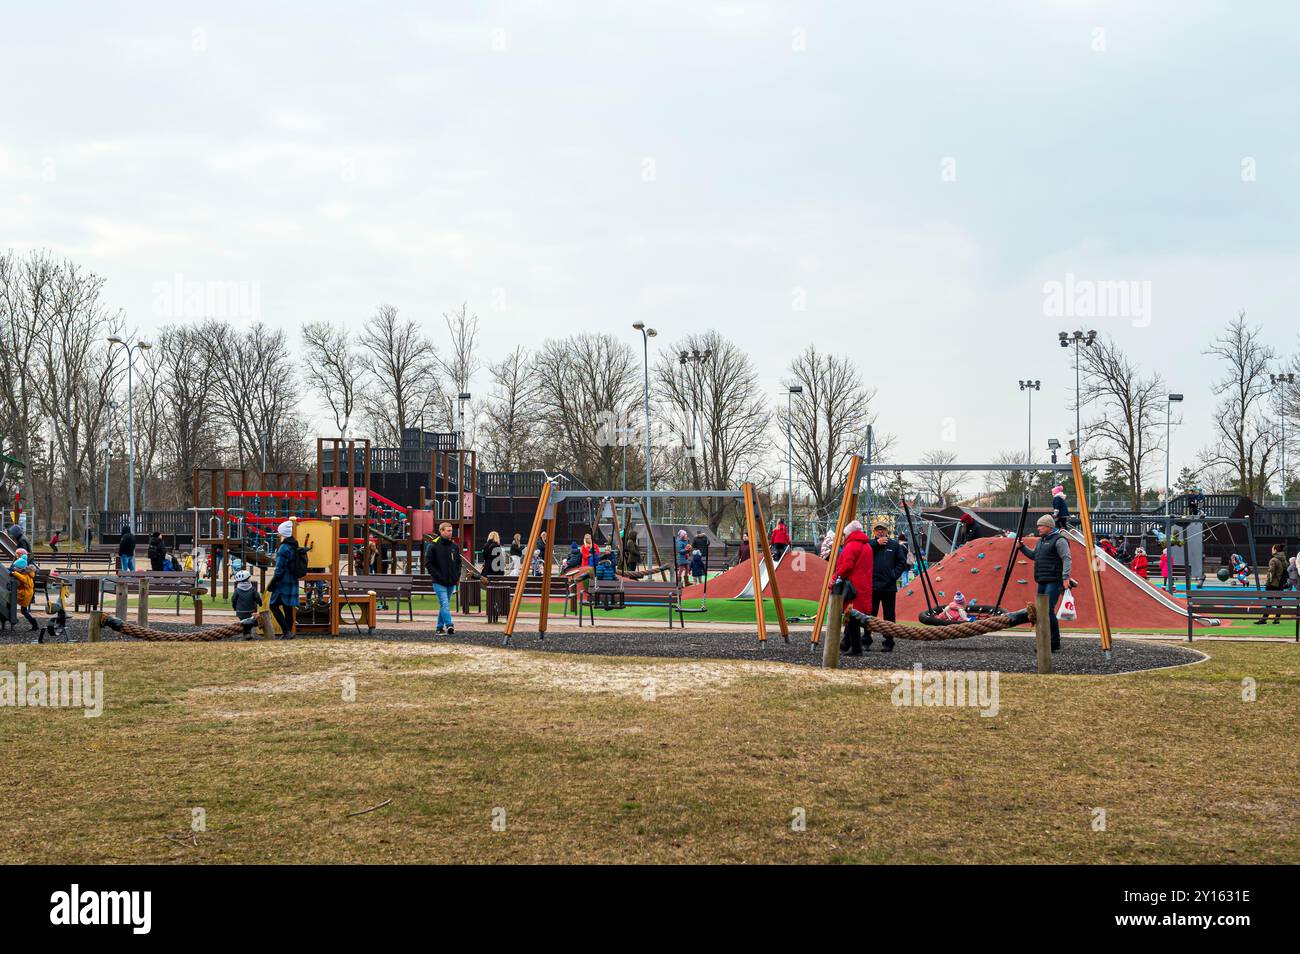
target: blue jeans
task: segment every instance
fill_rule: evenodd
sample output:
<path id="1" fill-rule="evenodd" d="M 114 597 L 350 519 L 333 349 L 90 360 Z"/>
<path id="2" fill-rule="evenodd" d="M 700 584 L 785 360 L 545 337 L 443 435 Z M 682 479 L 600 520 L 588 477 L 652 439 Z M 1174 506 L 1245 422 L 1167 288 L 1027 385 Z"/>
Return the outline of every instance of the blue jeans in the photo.
<path id="1" fill-rule="evenodd" d="M 446 628 L 454 625 L 450 609 L 452 598 L 453 587 L 433 583 L 439 606 L 436 628 Z"/>
<path id="2" fill-rule="evenodd" d="M 133 555 L 119 555 L 120 572 L 125 573 L 135 573 L 135 559 Z"/>
<path id="3" fill-rule="evenodd" d="M 1060 645 L 1060 635 L 1059 622 L 1056 616 L 1056 611 L 1063 592 L 1063 583 L 1059 582 L 1038 582 L 1037 587 L 1037 593 L 1047 595 L 1049 603 L 1051 643 L 1051 649 L 1058 649 Z"/>

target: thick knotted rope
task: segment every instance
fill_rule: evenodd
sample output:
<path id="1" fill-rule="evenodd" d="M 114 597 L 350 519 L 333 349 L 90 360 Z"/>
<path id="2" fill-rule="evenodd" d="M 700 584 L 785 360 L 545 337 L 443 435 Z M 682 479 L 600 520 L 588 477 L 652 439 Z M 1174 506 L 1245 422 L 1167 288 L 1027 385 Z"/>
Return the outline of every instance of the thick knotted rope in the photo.
<path id="1" fill-rule="evenodd" d="M 155 630 L 106 614 L 100 614 L 101 625 L 106 626 L 113 630 L 141 640 L 165 642 L 179 641 L 213 641 L 243 633 L 243 624 L 238 622 L 203 630 L 180 631 L 176 632 Z"/>
<path id="2" fill-rule="evenodd" d="M 1030 606 L 1009 614 L 999 614 L 970 622 L 939 626 L 916 626 L 904 625 L 870 616 L 851 608 L 844 611 L 844 616 L 852 618 L 869 631 L 879 633 L 892 639 L 904 639 L 922 641 L 937 641 L 966 638 L 998 631 L 1029 622 L 1035 622 L 1034 608 Z"/>

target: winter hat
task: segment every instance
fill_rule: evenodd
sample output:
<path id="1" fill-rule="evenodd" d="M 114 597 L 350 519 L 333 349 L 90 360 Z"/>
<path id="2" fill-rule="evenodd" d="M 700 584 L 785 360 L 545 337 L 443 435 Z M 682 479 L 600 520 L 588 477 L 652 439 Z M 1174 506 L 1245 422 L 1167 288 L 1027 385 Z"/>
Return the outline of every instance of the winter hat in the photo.
<path id="1" fill-rule="evenodd" d="M 25 553 L 18 556 L 12 565 L 12 569 L 19 569 L 17 570 L 25 569 L 28 565 L 28 559 Z"/>
<path id="2" fill-rule="evenodd" d="M 1038 526 L 1054 526 L 1055 522 L 1052 516 L 1044 514 L 1039 517 L 1036 522 Z"/>
<path id="3" fill-rule="evenodd" d="M 18 548 L 15 553 L 16 556 L 24 556 L 28 555 L 28 551 L 24 548 Z"/>
<path id="4" fill-rule="evenodd" d="M 251 579 L 251 572 L 245 569 L 237 572 L 234 577 L 234 581 L 237 583 L 245 582 Z"/>
<path id="5" fill-rule="evenodd" d="M 291 520 L 287 520 L 278 525 L 277 532 L 280 537 L 289 538 L 293 536 L 294 532 L 294 525 Z"/>
<path id="6" fill-rule="evenodd" d="M 855 519 L 845 526 L 845 533 L 846 537 L 854 532 L 859 532 L 863 531 L 863 526 L 861 522 Z"/>
<path id="7" fill-rule="evenodd" d="M 957 591 L 954 596 L 953 602 L 959 605 L 965 605 L 966 599 L 963 593 L 959 591 Z"/>
<path id="8" fill-rule="evenodd" d="M 1052 494 L 1055 498 L 1055 496 L 1064 496 L 1064 490 L 1062 485 L 1057 485 L 1052 488 Z"/>

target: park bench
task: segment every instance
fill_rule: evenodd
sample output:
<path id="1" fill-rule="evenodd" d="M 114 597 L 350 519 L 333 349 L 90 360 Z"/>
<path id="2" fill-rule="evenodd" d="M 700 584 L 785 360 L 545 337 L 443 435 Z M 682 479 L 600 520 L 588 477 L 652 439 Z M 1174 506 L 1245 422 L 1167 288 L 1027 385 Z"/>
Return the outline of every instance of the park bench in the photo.
<path id="1" fill-rule="evenodd" d="M 413 620 L 413 594 L 416 590 L 415 576 L 403 574 L 358 574 L 340 577 L 340 591 L 346 600 L 362 600 L 367 593 L 373 591 L 377 597 L 385 601 L 392 600 L 395 607 L 395 621 L 400 622 L 402 601 L 407 604 L 409 620 Z"/>
<path id="2" fill-rule="evenodd" d="M 506 616 L 518 582 L 518 577 L 506 576 L 502 577 L 484 577 L 484 587 L 486 591 L 486 621 L 491 624 L 499 622 Z M 562 599 L 564 603 L 563 615 L 567 616 L 575 588 L 574 581 L 562 575 L 552 577 L 550 585 L 550 601 Z M 531 576 L 525 580 L 524 601 L 540 602 L 542 595 L 542 578 Z"/>
<path id="3" fill-rule="evenodd" d="M 1194 618 L 1222 618 L 1246 620 L 1258 620 L 1267 611 L 1271 617 L 1280 613 L 1282 618 L 1293 622 L 1295 640 L 1300 643 L 1300 594 L 1295 591 L 1278 591 L 1243 589 L 1234 591 L 1212 590 L 1193 590 L 1189 595 L 1187 603 L 1187 633 L 1189 642 L 1193 637 Z M 1261 635 L 1266 635 L 1268 630 L 1262 629 Z"/>
<path id="4" fill-rule="evenodd" d="M 175 598 L 176 615 L 180 615 L 181 597 L 196 598 L 205 594 L 207 590 L 206 586 L 200 584 L 197 571 L 154 571 L 150 570 L 131 574 L 106 576 L 101 579 L 101 592 L 120 592 L 119 588 L 129 592 L 130 586 L 135 586 L 138 592 L 142 582 L 147 584 L 150 597 L 161 595 Z"/>
<path id="5" fill-rule="evenodd" d="M 673 612 L 677 613 L 680 625 L 684 629 L 684 618 L 681 602 L 681 588 L 674 583 L 639 580 L 592 580 L 584 597 L 593 627 L 595 622 L 594 613 L 596 609 L 606 611 L 620 609 L 630 606 L 662 606 L 666 608 L 669 628 L 673 625 Z M 582 615 L 580 607 L 579 622 L 581 626 Z"/>

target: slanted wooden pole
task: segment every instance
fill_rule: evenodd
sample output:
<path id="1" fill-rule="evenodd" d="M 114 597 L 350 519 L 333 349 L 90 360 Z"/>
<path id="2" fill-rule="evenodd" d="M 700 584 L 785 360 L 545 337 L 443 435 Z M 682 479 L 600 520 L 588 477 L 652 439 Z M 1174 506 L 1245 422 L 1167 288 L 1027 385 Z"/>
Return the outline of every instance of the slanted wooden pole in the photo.
<path id="1" fill-rule="evenodd" d="M 1036 620 L 1035 625 L 1035 639 L 1037 662 L 1037 673 L 1042 674 L 1052 674 L 1051 631 L 1051 606 L 1046 594 L 1038 594 L 1035 599 Z"/>
<path id="2" fill-rule="evenodd" d="M 758 638 L 761 646 L 766 643 L 766 624 L 759 565 L 760 555 L 766 553 L 766 549 L 759 546 L 757 541 L 765 538 L 765 525 L 756 527 L 755 517 L 756 513 L 756 505 L 754 487 L 751 483 L 745 482 L 742 487 L 746 526 L 751 542 L 750 566 L 752 580 Z"/>
<path id="3" fill-rule="evenodd" d="M 1101 562 L 1097 554 L 1091 523 L 1090 512 L 1084 486 L 1080 459 L 1075 440 L 1069 442 L 1071 462 L 1087 559 L 1087 567 L 1097 612 L 1102 651 L 1108 655 L 1111 649 L 1111 633 L 1100 571 Z M 1190 551 L 1184 539 L 1184 555 Z M 1170 571 L 1170 579 L 1174 578 L 1172 565 Z"/>
<path id="4" fill-rule="evenodd" d="M 518 615 L 523 599 L 526 582 L 531 564 L 531 560 L 522 566 L 512 599 L 504 632 L 503 642 L 507 643 L 514 631 Z M 530 532 L 527 551 L 530 555 L 536 547 L 554 485 L 549 481 L 543 481 L 537 508 Z M 549 576 L 546 576 L 542 596 L 544 606 L 549 600 Z M 548 544 L 553 541 L 553 533 L 548 533 Z"/>
<path id="5" fill-rule="evenodd" d="M 547 540 L 544 548 L 542 578 L 542 599 L 540 607 L 539 626 L 539 635 L 543 639 L 547 629 L 549 614 L 550 592 L 553 569 L 551 561 L 552 551 L 552 543 L 556 530 L 557 519 L 553 511 L 547 523 Z M 531 540 L 526 563 L 531 564 L 531 556 L 535 543 Z M 522 564 L 520 574 L 522 579 L 525 569 Z"/>
<path id="6" fill-rule="evenodd" d="M 829 590 L 834 577 L 834 568 L 843 544 L 844 527 L 853 519 L 853 514 L 856 508 L 859 473 L 862 461 L 860 455 L 853 455 L 850 459 L 841 506 L 837 521 L 834 537 L 828 559 L 828 564 L 823 583 L 818 599 L 818 606 L 811 637 L 813 647 L 819 641 L 830 594 Z"/>
<path id="7" fill-rule="evenodd" d="M 653 554 L 653 562 L 652 566 L 661 566 L 661 559 L 646 506 L 645 498 L 640 498 L 640 510 L 643 522 L 647 529 L 647 535 L 650 549 Z M 668 571 L 666 568 L 660 571 L 661 580 L 665 582 L 669 581 Z"/>
<path id="8" fill-rule="evenodd" d="M 789 643 L 789 625 L 784 612 L 783 604 L 776 575 L 776 569 L 769 542 L 764 532 L 760 537 L 764 562 L 767 570 L 769 582 L 773 595 L 774 605 L 779 627 L 784 641 Z M 766 527 L 765 518 L 758 495 L 755 491 L 753 495 L 756 512 L 756 520 L 761 529 Z M 783 562 L 788 556 L 788 546 L 787 553 L 783 555 Z"/>

